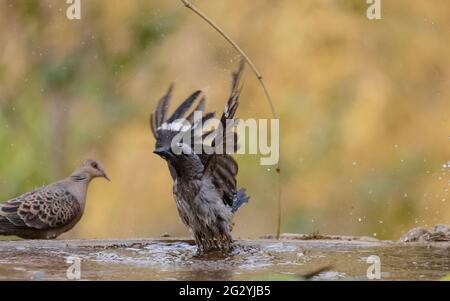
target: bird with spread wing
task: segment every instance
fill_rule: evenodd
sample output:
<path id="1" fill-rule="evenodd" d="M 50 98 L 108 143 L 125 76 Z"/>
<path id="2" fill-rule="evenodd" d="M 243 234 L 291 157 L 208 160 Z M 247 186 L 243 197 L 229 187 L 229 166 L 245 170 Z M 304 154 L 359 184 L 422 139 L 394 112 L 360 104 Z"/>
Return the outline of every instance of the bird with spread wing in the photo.
<path id="1" fill-rule="evenodd" d="M 224 111 L 220 119 L 219 128 L 204 132 L 197 129 L 214 117 L 214 113 L 203 114 L 205 106 L 205 97 L 200 98 L 195 108 L 187 115 L 194 103 L 201 95 L 201 91 L 196 91 L 179 106 L 170 117 L 166 116 L 174 85 L 170 86 L 167 92 L 160 100 L 155 111 L 150 118 L 150 126 L 156 141 L 154 153 L 160 156 L 167 162 L 173 181 L 173 193 L 179 215 L 182 221 L 192 232 L 200 252 L 206 252 L 214 250 L 229 250 L 232 246 L 232 217 L 241 206 L 249 200 L 244 188 L 238 189 L 236 178 L 238 171 L 238 165 L 229 152 L 237 149 L 237 135 L 227 127 L 235 121 L 234 116 L 238 107 L 241 87 L 240 83 L 245 63 L 242 60 L 239 69 L 232 74 L 231 93 Z M 194 151 L 199 140 L 205 143 L 203 138 L 215 136 L 209 146 L 222 151 L 206 152 Z M 190 142 L 180 141 L 173 142 L 179 136 L 191 137 Z M 202 112 L 202 118 L 195 118 L 195 112 Z M 177 152 L 173 145 L 178 147 L 181 151 Z"/>

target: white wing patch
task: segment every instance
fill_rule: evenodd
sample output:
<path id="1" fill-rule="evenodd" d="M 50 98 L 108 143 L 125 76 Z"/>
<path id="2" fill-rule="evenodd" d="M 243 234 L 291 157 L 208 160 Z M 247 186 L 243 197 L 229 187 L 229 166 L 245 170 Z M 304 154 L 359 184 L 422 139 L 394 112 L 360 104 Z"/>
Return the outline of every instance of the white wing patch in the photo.
<path id="1" fill-rule="evenodd" d="M 227 119 L 229 116 L 228 108 L 229 110 L 228 102 L 225 106 L 224 110 L 224 114 Z"/>
<path id="2" fill-rule="evenodd" d="M 186 120 L 180 120 L 170 123 L 166 123 L 168 122 L 163 123 L 159 128 L 158 126 L 158 130 L 166 130 L 180 132 L 185 132 L 190 130 L 191 128 L 191 124 Z"/>

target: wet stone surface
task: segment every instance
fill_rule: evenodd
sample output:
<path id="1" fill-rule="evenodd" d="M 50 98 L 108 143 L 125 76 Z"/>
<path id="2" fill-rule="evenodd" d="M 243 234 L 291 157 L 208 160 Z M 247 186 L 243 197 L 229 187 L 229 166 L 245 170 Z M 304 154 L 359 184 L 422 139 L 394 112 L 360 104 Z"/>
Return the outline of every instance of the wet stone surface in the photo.
<path id="1" fill-rule="evenodd" d="M 379 256 L 381 263 L 381 278 L 387 280 L 436 280 L 450 274 L 450 242 L 416 243 L 400 243 L 343 237 L 322 237 L 314 239 L 310 237 L 287 235 L 280 241 L 269 239 L 237 241 L 235 250 L 229 255 L 220 254 L 198 255 L 192 241 L 180 239 L 118 240 L 28 241 L 0 241 L 0 280 L 67 280 L 66 272 L 71 263 L 66 262 L 68 257 L 73 256 L 81 259 L 81 280 L 301 280 L 302 276 L 324 267 L 329 266 L 311 280 L 367 280 L 367 270 L 371 264 L 367 262 L 367 258 L 372 255 Z"/>

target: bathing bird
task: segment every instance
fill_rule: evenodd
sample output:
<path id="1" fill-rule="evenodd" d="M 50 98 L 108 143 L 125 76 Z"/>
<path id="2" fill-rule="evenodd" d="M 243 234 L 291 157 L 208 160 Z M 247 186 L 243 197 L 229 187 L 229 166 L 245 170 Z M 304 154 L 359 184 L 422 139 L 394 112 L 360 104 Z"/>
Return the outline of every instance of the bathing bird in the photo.
<path id="1" fill-rule="evenodd" d="M 160 99 L 155 110 L 150 117 L 150 126 L 156 141 L 154 153 L 166 160 L 173 182 L 173 193 L 178 213 L 183 223 L 191 230 L 200 253 L 218 250 L 223 251 L 231 250 L 233 240 L 231 234 L 233 224 L 232 219 L 237 210 L 249 200 L 244 188 L 238 189 L 236 178 L 238 171 L 238 165 L 231 155 L 237 148 L 237 134 L 230 125 L 236 125 L 235 113 L 238 107 L 241 88 L 240 83 L 245 63 L 242 60 L 239 69 L 232 74 L 231 92 L 217 128 L 202 130 L 209 120 L 213 120 L 215 114 L 211 112 L 203 114 L 205 106 L 205 98 L 201 97 L 192 112 L 191 107 L 201 94 L 200 90 L 193 93 L 183 102 L 179 106 L 170 117 L 167 117 L 168 106 L 172 95 L 174 84 L 170 86 L 166 94 Z M 206 148 L 198 150 L 199 143 Z M 207 137 L 212 138 L 210 142 L 206 144 Z M 209 146 L 209 152 L 204 150 Z M 202 117 L 198 118 L 199 111 Z"/>

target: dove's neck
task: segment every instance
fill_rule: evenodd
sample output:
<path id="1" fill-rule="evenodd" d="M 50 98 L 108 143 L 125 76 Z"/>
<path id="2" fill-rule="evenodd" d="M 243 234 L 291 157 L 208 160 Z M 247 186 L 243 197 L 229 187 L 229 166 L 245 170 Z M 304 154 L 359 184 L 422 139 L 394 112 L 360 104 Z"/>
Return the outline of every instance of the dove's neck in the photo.
<path id="1" fill-rule="evenodd" d="M 92 176 L 84 170 L 80 169 L 81 170 L 76 170 L 70 177 L 71 181 L 76 182 L 74 183 L 79 183 L 90 184 L 88 183 L 92 180 Z"/>
<path id="2" fill-rule="evenodd" d="M 69 189 L 71 194 L 75 197 L 83 208 L 85 203 L 87 193 L 88 185 L 92 179 L 92 177 L 84 173 L 79 173 L 75 172 L 75 173 L 71 175 L 69 179 L 72 184 Z"/>
<path id="3" fill-rule="evenodd" d="M 70 178 L 73 182 L 80 183 L 89 183 L 91 180 L 92 179 L 88 176 L 84 174 L 72 174 Z"/>

